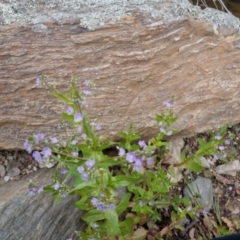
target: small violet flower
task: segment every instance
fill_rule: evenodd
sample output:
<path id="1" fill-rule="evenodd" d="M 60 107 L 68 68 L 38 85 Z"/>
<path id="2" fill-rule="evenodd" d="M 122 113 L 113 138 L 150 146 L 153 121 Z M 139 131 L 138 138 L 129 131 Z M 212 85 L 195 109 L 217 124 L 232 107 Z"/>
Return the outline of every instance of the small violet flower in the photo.
<path id="1" fill-rule="evenodd" d="M 74 122 L 77 123 L 82 121 L 83 119 L 83 117 L 81 113 L 76 113 L 74 116 Z"/>
<path id="2" fill-rule="evenodd" d="M 72 115 L 74 111 L 72 107 L 68 107 L 66 112 L 68 115 Z"/>
<path id="3" fill-rule="evenodd" d="M 26 151 L 30 154 L 32 151 L 32 145 L 28 142 L 30 141 L 26 140 L 23 145 Z"/>
<path id="4" fill-rule="evenodd" d="M 53 186 L 54 190 L 58 190 L 60 187 L 60 186 L 59 182 L 56 182 Z"/>
<path id="5" fill-rule="evenodd" d="M 41 153 L 42 153 L 44 158 L 47 158 L 51 156 L 52 152 L 50 148 L 46 147 L 44 147 Z"/>
<path id="6" fill-rule="evenodd" d="M 228 139 L 226 139 L 225 142 L 226 145 L 230 145 L 231 141 Z"/>
<path id="7" fill-rule="evenodd" d="M 118 155 L 121 157 L 125 155 L 126 152 L 125 149 L 121 148 L 118 149 L 119 151 Z"/>
<path id="8" fill-rule="evenodd" d="M 74 145 L 78 142 L 75 140 L 74 140 L 70 142 L 72 143 L 70 144 Z"/>
<path id="9" fill-rule="evenodd" d="M 215 139 L 220 140 L 222 139 L 221 135 L 219 134 L 218 133 L 215 137 Z"/>
<path id="10" fill-rule="evenodd" d="M 87 87 L 83 90 L 83 93 L 86 95 L 90 95 L 91 93 L 90 89 Z"/>
<path id="11" fill-rule="evenodd" d="M 28 191 L 28 195 L 32 197 L 36 195 L 36 192 L 34 188 L 29 188 Z"/>
<path id="12" fill-rule="evenodd" d="M 38 194 L 39 193 L 43 192 L 43 186 L 39 186 L 37 189 Z"/>
<path id="13" fill-rule="evenodd" d="M 95 165 L 95 160 L 90 159 L 85 162 L 87 163 L 85 163 L 89 170 L 90 169 Z"/>
<path id="14" fill-rule="evenodd" d="M 168 101 L 164 101 L 163 104 L 164 105 L 168 108 L 172 108 L 173 106 L 173 101 L 171 100 L 166 100 Z"/>
<path id="15" fill-rule="evenodd" d="M 126 154 L 126 159 L 129 163 L 133 163 L 135 161 L 136 157 L 134 153 L 132 152 L 130 152 Z"/>
<path id="16" fill-rule="evenodd" d="M 79 134 L 80 133 L 82 132 L 82 126 L 78 126 L 77 130 Z"/>
<path id="17" fill-rule="evenodd" d="M 91 81 L 89 80 L 85 80 L 83 83 L 84 85 L 88 87 L 89 85 L 90 87 Z"/>
<path id="18" fill-rule="evenodd" d="M 40 153 L 41 152 L 35 151 L 34 151 L 32 155 L 35 161 L 39 163 L 42 162 L 42 157 Z"/>
<path id="19" fill-rule="evenodd" d="M 166 134 L 167 136 L 171 136 L 173 132 L 171 131 L 173 130 L 169 130 Z"/>
<path id="20" fill-rule="evenodd" d="M 45 136 L 43 133 L 39 133 L 35 135 L 35 143 L 38 144 L 40 140 L 43 140 Z"/>
<path id="21" fill-rule="evenodd" d="M 97 124 L 96 126 L 96 130 L 99 131 L 102 129 L 101 125 Z"/>
<path id="22" fill-rule="evenodd" d="M 38 76 L 38 78 L 36 78 L 36 85 L 39 86 L 41 85 L 41 80 Z"/>
<path id="23" fill-rule="evenodd" d="M 145 142 L 146 141 L 140 140 L 138 143 L 139 146 L 142 147 L 146 147 L 147 146 Z"/>
<path id="24" fill-rule="evenodd" d="M 71 151 L 71 155 L 75 157 L 76 157 L 78 156 L 78 152 L 77 151 L 73 151 L 72 153 Z"/>
<path id="25" fill-rule="evenodd" d="M 53 144 L 58 143 L 58 141 L 56 137 L 52 137 L 50 136 L 49 138 L 50 140 Z"/>
<path id="26" fill-rule="evenodd" d="M 224 151 L 225 147 L 224 146 L 220 146 L 217 148 L 221 151 Z"/>
<path id="27" fill-rule="evenodd" d="M 84 167 L 83 166 L 79 166 L 77 169 L 77 170 L 80 174 L 84 173 Z"/>
<path id="28" fill-rule="evenodd" d="M 81 176 L 84 181 L 88 181 L 89 177 L 89 175 L 88 174 L 84 172 L 84 173 L 81 174 Z"/>
<path id="29" fill-rule="evenodd" d="M 68 173 L 68 170 L 65 168 L 61 168 L 60 170 L 60 174 L 64 175 Z"/>
<path id="30" fill-rule="evenodd" d="M 152 157 L 148 157 L 150 158 L 147 158 L 147 166 L 150 166 L 154 164 L 154 159 Z"/>

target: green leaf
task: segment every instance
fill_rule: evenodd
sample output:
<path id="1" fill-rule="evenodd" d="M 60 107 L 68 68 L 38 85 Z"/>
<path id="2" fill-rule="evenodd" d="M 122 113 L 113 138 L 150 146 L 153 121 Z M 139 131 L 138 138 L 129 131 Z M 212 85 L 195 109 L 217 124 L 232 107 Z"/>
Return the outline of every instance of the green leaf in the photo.
<path id="1" fill-rule="evenodd" d="M 183 165 L 185 167 L 190 170 L 194 172 L 199 172 L 203 170 L 204 168 L 200 165 L 194 161 L 189 161 Z"/>
<path id="2" fill-rule="evenodd" d="M 81 210 L 87 210 L 87 208 L 86 201 L 87 201 L 89 197 L 87 195 L 86 197 L 82 197 L 79 201 L 76 201 L 74 205 L 75 205 L 75 207 Z"/>
<path id="3" fill-rule="evenodd" d="M 130 217 L 128 218 L 127 218 L 119 224 L 119 226 L 121 230 L 122 234 L 124 237 L 131 236 L 133 231 L 134 226 L 135 222 L 134 224 L 134 219 Z"/>
<path id="4" fill-rule="evenodd" d="M 118 215 L 117 214 L 115 210 L 108 210 L 104 211 L 104 212 L 106 220 L 107 218 L 108 223 L 108 227 L 109 227 L 108 231 L 111 236 L 114 236 L 121 235 L 121 231 L 119 227 Z"/>
<path id="5" fill-rule="evenodd" d="M 105 219 L 105 214 L 104 214 L 105 212 L 98 210 L 94 209 L 89 211 L 81 217 L 83 221 L 87 221 L 85 222 L 90 223 L 97 222 L 97 221 Z"/>
<path id="6" fill-rule="evenodd" d="M 112 182 L 115 188 L 126 186 L 137 183 L 141 182 L 143 178 L 142 176 L 137 178 L 135 178 L 127 176 L 119 175 L 120 176 L 112 177 Z"/>
<path id="7" fill-rule="evenodd" d="M 71 193 L 78 190 L 83 189 L 83 188 L 92 186 L 96 184 L 96 180 L 94 179 L 95 180 L 91 180 L 84 182 L 82 182 L 79 184 L 68 193 Z"/>
<path id="8" fill-rule="evenodd" d="M 69 105 L 72 105 L 72 101 L 62 94 L 61 94 L 57 92 L 52 92 L 51 94 L 55 97 L 59 99 Z"/>
<path id="9" fill-rule="evenodd" d="M 128 205 L 131 195 L 132 194 L 129 193 L 125 194 L 123 198 L 122 198 L 120 202 L 116 208 L 116 211 L 118 215 L 119 215 L 125 211 L 128 207 Z"/>

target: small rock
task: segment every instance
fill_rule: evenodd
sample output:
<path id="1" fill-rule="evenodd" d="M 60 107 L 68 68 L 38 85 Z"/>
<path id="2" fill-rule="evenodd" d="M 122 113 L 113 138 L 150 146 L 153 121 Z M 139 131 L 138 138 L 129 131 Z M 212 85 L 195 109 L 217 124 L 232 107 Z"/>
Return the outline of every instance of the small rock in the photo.
<path id="1" fill-rule="evenodd" d="M 212 207 L 213 203 L 213 189 L 211 180 L 200 176 L 198 176 L 197 179 L 190 183 L 189 186 L 185 186 L 184 191 L 184 195 L 192 199 L 193 198 L 197 196 L 198 196 L 197 200 L 200 205 L 204 206 L 206 210 L 208 210 Z M 193 192 L 194 196 L 192 194 Z"/>
<path id="2" fill-rule="evenodd" d="M 235 160 L 218 166 L 216 168 L 216 172 L 219 174 L 224 174 L 234 176 L 236 176 L 236 172 L 239 171 L 240 171 L 240 162 L 239 160 Z"/>
<path id="3" fill-rule="evenodd" d="M 13 180 L 18 181 L 22 178 L 20 177 L 22 176 L 18 175 L 16 176 L 15 176 Z"/>
<path id="4" fill-rule="evenodd" d="M 200 158 L 202 167 L 207 168 L 208 168 L 209 170 L 210 166 L 209 160 L 204 157 L 202 157 Z"/>
<path id="5" fill-rule="evenodd" d="M 8 166 L 8 160 L 4 160 L 4 165 L 7 166 Z"/>
<path id="6" fill-rule="evenodd" d="M 4 181 L 8 182 L 10 180 L 10 176 L 5 175 L 7 176 L 4 177 Z"/>
<path id="7" fill-rule="evenodd" d="M 7 158 L 7 160 L 11 161 L 15 160 L 14 159 L 12 155 L 8 155 Z"/>
<path id="8" fill-rule="evenodd" d="M 26 167 L 31 170 L 32 169 L 32 165 L 31 164 Z"/>
<path id="9" fill-rule="evenodd" d="M 37 167 L 35 165 L 33 168 L 33 171 L 37 171 Z"/>
<path id="10" fill-rule="evenodd" d="M 4 177 L 6 173 L 5 168 L 3 165 L 0 165 L 0 177 L 3 178 Z"/>
<path id="11" fill-rule="evenodd" d="M 21 163 L 24 164 L 25 163 L 25 159 L 22 157 L 21 157 L 17 160 Z"/>
<path id="12" fill-rule="evenodd" d="M 10 169 L 7 174 L 8 176 L 12 177 L 16 176 L 20 174 L 20 170 L 16 167 L 13 167 L 15 168 Z"/>

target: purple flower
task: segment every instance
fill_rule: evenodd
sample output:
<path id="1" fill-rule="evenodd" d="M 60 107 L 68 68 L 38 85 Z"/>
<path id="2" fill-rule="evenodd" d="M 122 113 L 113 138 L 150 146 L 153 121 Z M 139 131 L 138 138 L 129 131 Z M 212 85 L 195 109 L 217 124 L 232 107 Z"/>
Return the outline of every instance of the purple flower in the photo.
<path id="1" fill-rule="evenodd" d="M 36 78 L 36 85 L 39 86 L 41 85 L 41 80 L 38 76 L 38 78 Z"/>
<path id="2" fill-rule="evenodd" d="M 79 134 L 80 133 L 82 132 L 82 126 L 78 126 L 77 130 Z"/>
<path id="3" fill-rule="evenodd" d="M 147 146 L 145 142 L 146 141 L 140 140 L 138 143 L 139 146 L 142 147 L 146 147 Z"/>
<path id="4" fill-rule="evenodd" d="M 81 113 L 76 113 L 74 116 L 74 122 L 77 123 L 82 121 L 83 119 L 83 117 Z"/>
<path id="5" fill-rule="evenodd" d="M 84 167 L 83 166 L 79 166 L 77 169 L 77 170 L 80 174 L 84 173 Z"/>
<path id="6" fill-rule="evenodd" d="M 222 139 L 221 135 L 219 134 L 218 133 L 215 137 L 215 139 L 220 140 Z"/>
<path id="7" fill-rule="evenodd" d="M 90 88 L 86 87 L 83 91 L 84 94 L 86 95 L 90 95 L 91 93 Z"/>
<path id="8" fill-rule="evenodd" d="M 50 148 L 46 147 L 44 147 L 41 153 L 42 153 L 44 158 L 47 158 L 51 156 L 52 152 Z"/>
<path id="9" fill-rule="evenodd" d="M 169 130 L 166 134 L 167 136 L 171 136 L 173 132 L 171 131 L 173 130 Z"/>
<path id="10" fill-rule="evenodd" d="M 124 156 L 126 152 L 125 149 L 121 148 L 119 148 L 119 152 L 118 155 L 122 157 L 123 156 Z"/>
<path id="11" fill-rule="evenodd" d="M 89 85 L 90 87 L 91 81 L 89 80 L 85 80 L 83 83 L 84 85 L 88 87 Z"/>
<path id="12" fill-rule="evenodd" d="M 87 181 L 89 179 L 89 175 L 88 174 L 84 172 L 84 173 L 81 174 L 82 179 L 85 181 Z"/>
<path id="13" fill-rule="evenodd" d="M 133 167 L 133 170 L 138 172 L 142 172 L 143 170 L 142 160 L 137 158 L 135 161 L 135 163 Z"/>
<path id="14" fill-rule="evenodd" d="M 140 200 L 139 203 L 140 206 L 143 206 L 144 205 L 143 201 Z"/>
<path id="15" fill-rule="evenodd" d="M 98 131 L 102 129 L 101 125 L 99 124 L 96 125 L 96 130 L 98 130 Z"/>
<path id="16" fill-rule="evenodd" d="M 56 182 L 53 186 L 54 190 L 58 190 L 60 187 L 60 186 L 59 182 Z"/>
<path id="17" fill-rule="evenodd" d="M 32 145 L 28 142 L 30 141 L 26 140 L 23 145 L 26 151 L 30 154 L 32 151 Z"/>
<path id="18" fill-rule="evenodd" d="M 95 223 L 92 223 L 91 226 L 92 228 L 96 228 L 100 226 L 99 225 Z"/>
<path id="19" fill-rule="evenodd" d="M 155 160 L 151 157 L 149 158 L 147 158 L 147 166 L 149 166 L 153 165 L 154 161 Z"/>
<path id="20" fill-rule="evenodd" d="M 221 151 L 222 151 L 226 148 L 224 146 L 220 146 L 217 148 Z"/>
<path id="21" fill-rule="evenodd" d="M 149 201 L 148 204 L 149 206 L 153 206 L 154 205 L 152 201 Z"/>
<path id="22" fill-rule="evenodd" d="M 42 157 L 40 153 L 41 152 L 35 151 L 34 151 L 32 155 L 35 161 L 39 162 L 38 163 L 42 162 Z"/>
<path id="23" fill-rule="evenodd" d="M 98 206 L 97 205 L 99 202 L 97 198 L 93 197 L 91 200 L 91 202 L 94 206 Z"/>
<path id="24" fill-rule="evenodd" d="M 58 142 L 57 138 L 56 137 L 52 137 L 50 136 L 49 138 L 52 143 L 54 144 Z"/>
<path id="25" fill-rule="evenodd" d="M 86 101 L 83 101 L 79 100 L 79 102 L 78 100 L 79 104 L 86 108 L 88 107 L 88 103 L 87 105 Z"/>
<path id="26" fill-rule="evenodd" d="M 214 158 L 217 160 L 219 160 L 220 159 L 218 155 L 214 154 Z"/>
<path id="27" fill-rule="evenodd" d="M 164 101 L 163 104 L 164 105 L 168 108 L 172 108 L 173 106 L 173 101 L 171 100 L 166 100 L 168 101 Z"/>
<path id="28" fill-rule="evenodd" d="M 230 145 L 231 141 L 228 139 L 226 139 L 225 142 L 226 145 Z"/>
<path id="29" fill-rule="evenodd" d="M 61 168 L 60 170 L 60 174 L 64 175 L 68 173 L 68 170 L 65 168 Z"/>
<path id="30" fill-rule="evenodd" d="M 86 134 L 82 134 L 81 136 L 84 140 L 85 138 L 86 140 L 87 136 Z"/>
<path id="31" fill-rule="evenodd" d="M 69 195 L 65 192 L 61 192 L 60 195 L 62 198 L 65 198 Z"/>
<path id="32" fill-rule="evenodd" d="M 35 143 L 38 144 L 40 140 L 43 140 L 45 136 L 43 133 L 39 133 L 35 135 Z"/>
<path id="33" fill-rule="evenodd" d="M 36 192 L 34 188 L 29 188 L 28 191 L 29 196 L 33 197 L 34 196 L 36 195 Z"/>
<path id="34" fill-rule="evenodd" d="M 75 157 L 76 157 L 78 156 L 78 152 L 77 151 L 73 151 L 72 153 L 71 151 L 71 155 Z"/>
<path id="35" fill-rule="evenodd" d="M 160 132 L 165 133 L 166 131 L 165 127 L 162 126 L 160 129 Z"/>
<path id="36" fill-rule="evenodd" d="M 74 140 L 70 142 L 72 143 L 70 144 L 74 145 L 78 142 L 75 140 Z"/>
<path id="37" fill-rule="evenodd" d="M 39 186 L 37 189 L 38 194 L 39 193 L 43 192 L 43 186 Z"/>
<path id="38" fill-rule="evenodd" d="M 89 170 L 90 169 L 95 165 L 95 160 L 90 159 L 85 162 L 87 163 L 85 163 Z"/>
<path id="39" fill-rule="evenodd" d="M 66 112 L 68 115 L 72 115 L 74 111 L 72 107 L 68 107 Z"/>
<path id="40" fill-rule="evenodd" d="M 129 163 L 133 163 L 135 161 L 136 157 L 134 153 L 132 152 L 130 152 L 126 154 L 126 159 Z"/>

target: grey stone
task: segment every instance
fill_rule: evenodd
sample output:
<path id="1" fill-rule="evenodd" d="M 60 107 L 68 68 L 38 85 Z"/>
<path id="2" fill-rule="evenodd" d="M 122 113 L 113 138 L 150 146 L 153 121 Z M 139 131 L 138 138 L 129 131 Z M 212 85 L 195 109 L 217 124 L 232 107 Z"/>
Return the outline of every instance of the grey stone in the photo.
<path id="1" fill-rule="evenodd" d="M 3 178 L 5 176 L 6 172 L 5 167 L 2 165 L 0 165 L 0 178 Z"/>
<path id="2" fill-rule="evenodd" d="M 219 174 L 224 174 L 234 176 L 236 176 L 236 173 L 240 171 L 240 161 L 238 160 L 233 160 L 235 161 L 231 161 L 221 165 L 218 165 L 216 168 L 216 172 Z"/>
<path id="3" fill-rule="evenodd" d="M 20 170 L 19 168 L 15 167 L 11 169 L 7 172 L 7 176 L 13 177 L 19 175 L 21 171 Z"/>
<path id="4" fill-rule="evenodd" d="M 213 189 L 211 180 L 200 176 L 198 176 L 195 180 L 190 183 L 189 186 L 185 186 L 184 191 L 184 196 L 186 196 L 192 199 L 194 197 L 198 196 L 197 200 L 200 205 L 204 206 L 205 210 L 209 210 L 212 207 L 213 203 Z"/>
<path id="5" fill-rule="evenodd" d="M 80 221 L 81 211 L 77 210 L 73 205 L 76 199 L 77 198 L 67 197 L 59 203 L 53 206 L 53 198 L 48 194 L 44 193 L 32 198 L 27 194 L 28 190 L 28 186 L 30 179 L 40 185 L 45 185 L 50 183 L 54 169 L 42 169 L 28 176 L 24 176 L 21 180 L 9 182 L 1 186 L 0 187 L 0 238 L 4 240 L 25 240 L 29 239 L 40 240 L 66 240 L 67 238 L 74 237 L 76 231 L 81 230 L 83 226 L 83 222 Z"/>

